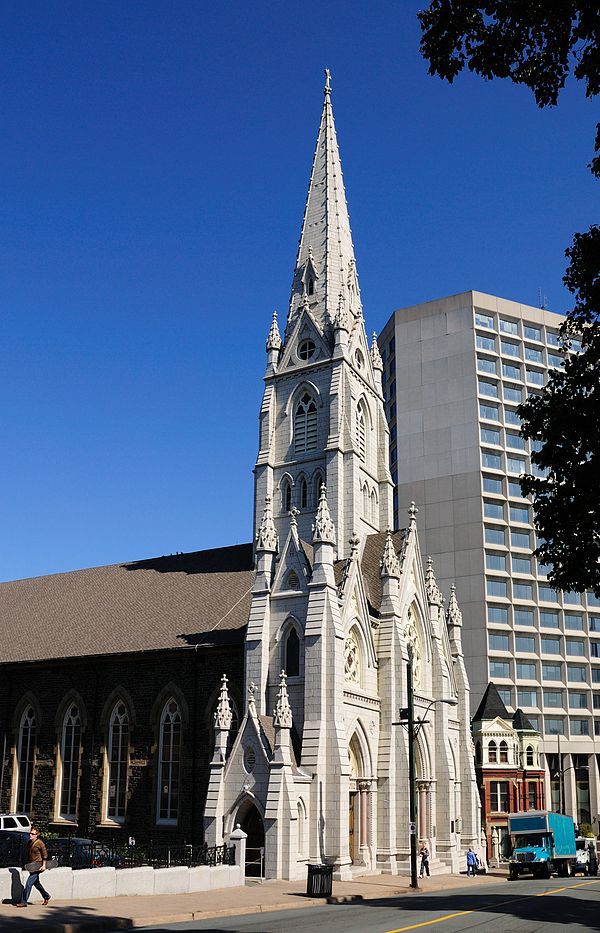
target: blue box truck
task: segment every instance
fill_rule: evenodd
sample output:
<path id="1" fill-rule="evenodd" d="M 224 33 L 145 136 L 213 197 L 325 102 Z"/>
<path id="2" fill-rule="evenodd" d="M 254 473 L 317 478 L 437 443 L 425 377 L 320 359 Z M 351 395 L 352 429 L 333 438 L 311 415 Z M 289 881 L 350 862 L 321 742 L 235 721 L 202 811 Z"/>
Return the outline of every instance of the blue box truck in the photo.
<path id="1" fill-rule="evenodd" d="M 509 831 L 514 845 L 509 865 L 509 879 L 514 880 L 521 874 L 547 878 L 554 872 L 563 877 L 569 877 L 573 872 L 577 854 L 574 822 L 571 817 L 547 811 L 530 811 L 509 814 Z"/>

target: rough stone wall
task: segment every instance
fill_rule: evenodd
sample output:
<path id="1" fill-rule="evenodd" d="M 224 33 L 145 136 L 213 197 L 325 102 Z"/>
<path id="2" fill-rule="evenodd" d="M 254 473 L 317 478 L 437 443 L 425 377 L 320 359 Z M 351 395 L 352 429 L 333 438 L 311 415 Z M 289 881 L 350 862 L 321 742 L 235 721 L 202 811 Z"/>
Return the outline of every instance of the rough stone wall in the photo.
<path id="1" fill-rule="evenodd" d="M 6 739 L 0 791 L 0 812 L 10 812 L 13 805 L 12 792 L 15 749 L 24 696 L 32 695 L 37 722 L 32 818 L 54 832 L 87 837 L 166 841 L 176 842 L 202 842 L 202 819 L 213 739 L 213 729 L 210 715 L 217 698 L 221 674 L 227 674 L 232 697 L 242 713 L 243 652 L 240 646 L 160 652 L 91 659 L 71 659 L 55 662 L 4 666 L 0 678 L 0 754 L 4 735 Z M 182 706 L 183 721 L 179 815 L 175 828 L 156 825 L 156 785 L 160 711 L 172 691 Z M 122 695 L 131 707 L 127 810 L 124 825 L 102 823 L 102 800 L 108 718 L 118 695 Z M 77 823 L 55 822 L 56 776 L 63 708 L 66 696 L 80 697 L 83 716 Z"/>

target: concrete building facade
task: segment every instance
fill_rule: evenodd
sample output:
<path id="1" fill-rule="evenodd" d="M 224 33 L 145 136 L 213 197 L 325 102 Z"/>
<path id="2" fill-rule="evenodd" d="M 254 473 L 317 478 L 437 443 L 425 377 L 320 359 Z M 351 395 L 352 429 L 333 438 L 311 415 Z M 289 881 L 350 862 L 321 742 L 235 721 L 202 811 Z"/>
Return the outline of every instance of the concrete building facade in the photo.
<path id="1" fill-rule="evenodd" d="M 576 342 L 569 352 L 562 349 L 557 331 L 563 319 L 559 314 L 481 293 L 471 291 L 395 311 L 379 337 L 384 367 L 383 381 L 390 432 L 390 463 L 394 484 L 394 515 L 413 499 L 420 505 L 423 548 L 434 558 L 442 587 L 456 580 L 464 619 L 467 668 L 476 704 L 491 680 L 509 711 L 521 706 L 532 725 L 542 733 L 547 805 L 557 809 L 561 805 L 579 821 L 593 822 L 599 830 L 600 794 L 597 743 L 600 732 L 600 601 L 593 595 L 555 592 L 532 552 L 536 546 L 531 504 L 521 496 L 518 475 L 531 470 L 530 444 L 519 436 L 518 404 L 532 393 L 541 391 L 550 369 L 561 365 L 565 353 L 578 351 Z"/>

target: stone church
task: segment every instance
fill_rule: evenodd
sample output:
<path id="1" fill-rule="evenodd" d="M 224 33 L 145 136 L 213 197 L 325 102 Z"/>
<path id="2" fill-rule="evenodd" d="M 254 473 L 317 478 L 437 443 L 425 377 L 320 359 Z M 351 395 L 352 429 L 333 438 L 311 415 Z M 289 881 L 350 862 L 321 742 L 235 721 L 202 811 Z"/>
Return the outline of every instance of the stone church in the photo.
<path id="1" fill-rule="evenodd" d="M 327 75 L 325 96 L 284 332 L 274 315 L 268 335 L 255 484 L 253 544 L 93 569 L 0 585 L 0 722 L 3 734 L 0 809 L 28 811 L 55 831 L 100 836 L 108 834 L 173 841 L 221 843 L 239 823 L 248 834 L 249 857 L 268 878 L 305 878 L 307 862 L 331 862 L 339 879 L 366 871 L 407 872 L 409 853 L 408 735 L 400 713 L 407 705 L 410 656 L 416 720 L 417 839 L 427 841 L 438 870 L 457 871 L 467 846 L 479 846 L 480 822 L 470 724 L 469 691 L 461 641 L 462 620 L 454 589 L 446 605 L 436 583 L 433 566 L 420 555 L 416 506 L 410 505 L 406 529 L 392 531 L 392 481 L 388 464 L 388 428 L 383 405 L 382 362 L 375 338 L 367 340 Z"/>

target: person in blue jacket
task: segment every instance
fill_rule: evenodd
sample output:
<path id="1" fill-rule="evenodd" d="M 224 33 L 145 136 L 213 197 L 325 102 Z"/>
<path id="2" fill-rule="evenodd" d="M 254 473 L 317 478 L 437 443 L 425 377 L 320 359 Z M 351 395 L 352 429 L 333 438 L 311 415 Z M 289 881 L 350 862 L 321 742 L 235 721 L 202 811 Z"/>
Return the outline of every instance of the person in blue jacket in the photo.
<path id="1" fill-rule="evenodd" d="M 474 851 L 469 847 L 466 858 L 467 862 L 467 877 L 471 876 L 474 877 L 476 876 L 477 862 L 477 857 Z"/>

